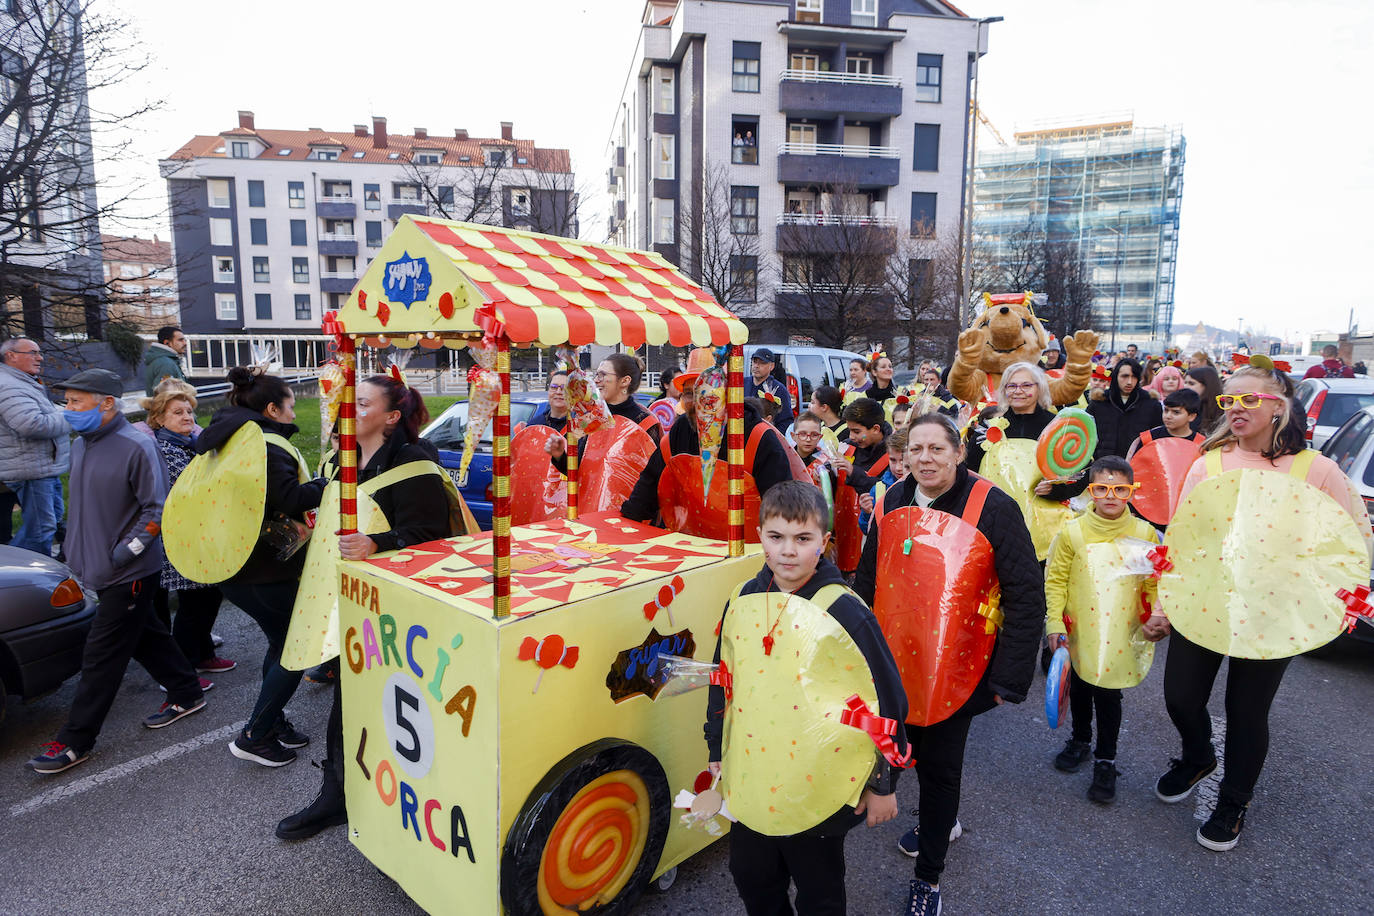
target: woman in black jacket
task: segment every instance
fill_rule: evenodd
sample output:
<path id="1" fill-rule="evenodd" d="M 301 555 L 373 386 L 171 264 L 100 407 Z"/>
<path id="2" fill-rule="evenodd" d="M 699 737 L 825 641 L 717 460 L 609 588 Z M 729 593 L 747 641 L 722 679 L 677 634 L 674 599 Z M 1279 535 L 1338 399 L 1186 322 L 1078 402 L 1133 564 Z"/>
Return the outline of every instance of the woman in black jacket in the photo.
<path id="1" fill-rule="evenodd" d="M 1162 423 L 1162 406 L 1142 386 L 1142 369 L 1139 362 L 1130 358 L 1124 358 L 1117 363 L 1113 370 L 1107 391 L 1090 402 L 1088 410 L 1096 422 L 1098 442 L 1094 457 L 1099 458 L 1109 455 L 1125 458 L 1131 445 L 1140 434 Z"/>
<path id="2" fill-rule="evenodd" d="M 1004 618 L 984 675 L 963 706 L 948 719 L 924 726 L 906 725 L 920 785 L 918 827 L 905 834 L 897 844 L 903 853 L 916 858 L 916 880 L 927 892 L 937 888 L 951 836 L 956 826 L 965 743 L 972 717 L 1005 702 L 1024 702 L 1032 684 L 1034 663 L 1045 619 L 1044 584 L 1036 552 L 1018 504 L 999 489 L 990 488 L 975 526 L 991 545 Z M 962 515 L 977 480 L 964 465 L 964 448 L 954 423 L 940 414 L 929 414 L 912 419 L 906 455 L 909 474 L 889 489 L 883 501 L 885 514 L 912 505 L 957 516 Z M 878 583 L 878 536 L 867 538 L 854 583 L 855 592 L 872 607 Z"/>
<path id="3" fill-rule="evenodd" d="M 234 756 L 270 767 L 284 766 L 296 758 L 295 749 L 307 745 L 308 738 L 294 729 L 284 717 L 284 709 L 300 682 L 301 672 L 284 669 L 280 662 L 306 552 L 298 548 L 285 559 L 280 557 L 306 534 L 305 515 L 319 507 L 325 480 L 309 478 L 299 454 L 286 442 L 299 430 L 294 424 L 294 393 L 283 379 L 238 367 L 229 371 L 229 406 L 217 411 L 208 427 L 194 442 L 199 454 L 222 448 L 243 425 L 255 422 L 269 437 L 266 448 L 266 494 L 263 531 L 241 570 L 219 586 L 225 597 L 255 620 L 267 638 L 268 646 L 262 667 L 263 683 L 245 727 L 229 746 Z"/>
<path id="4" fill-rule="evenodd" d="M 1047 376 L 1038 366 L 1028 362 L 1017 362 L 1008 367 L 1002 375 L 997 395 L 999 414 L 1009 422 L 1002 432 L 1006 438 L 1036 440 L 1055 416 Z M 988 429 L 984 426 L 978 428 L 976 436 L 971 435 L 965 463 L 969 470 L 979 471 L 984 455 L 983 443 Z"/>
<path id="5" fill-rule="evenodd" d="M 418 434 L 429 418 L 421 395 L 390 376 L 376 375 L 358 384 L 356 391 L 357 414 L 356 425 L 358 484 L 365 484 L 384 473 L 412 462 L 430 463 L 435 473 L 420 472 L 374 491 L 371 496 L 392 527 L 384 533 L 339 535 L 341 557 L 358 561 L 378 552 L 395 550 L 466 532 L 452 530 L 449 498 L 442 480 L 438 451 Z M 322 765 L 323 781 L 317 797 L 304 809 L 280 821 L 275 833 L 282 839 L 305 839 L 325 828 L 346 822 L 343 782 L 344 760 L 340 685 L 336 677 L 332 687 L 333 697 L 326 732 L 326 757 Z"/>
<path id="6" fill-rule="evenodd" d="M 594 376 L 594 381 L 613 417 L 624 417 L 642 428 L 657 445 L 663 431 L 655 416 L 632 396 L 639 390 L 644 366 L 639 359 L 627 353 L 616 353 L 609 356 L 599 364 Z M 545 446 L 559 472 L 567 472 L 566 440 L 560 437 L 552 437 Z M 586 448 L 586 436 L 578 441 L 579 458 Z"/>

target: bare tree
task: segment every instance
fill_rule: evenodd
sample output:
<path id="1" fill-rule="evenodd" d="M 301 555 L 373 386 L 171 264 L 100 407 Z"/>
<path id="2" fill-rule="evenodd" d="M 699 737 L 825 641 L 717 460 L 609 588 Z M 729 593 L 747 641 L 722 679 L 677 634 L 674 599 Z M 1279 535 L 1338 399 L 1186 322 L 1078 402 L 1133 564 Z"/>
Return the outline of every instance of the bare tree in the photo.
<path id="1" fill-rule="evenodd" d="M 499 156 L 480 155 L 476 161 L 465 163 L 420 163 L 412 158 L 406 161 L 403 170 L 406 180 L 418 186 L 420 199 L 433 214 L 445 219 L 493 225 L 501 225 L 503 213 L 501 191 L 507 172 L 513 170 L 514 145 L 508 143 Z"/>
<path id="2" fill-rule="evenodd" d="M 680 211 L 678 237 L 681 241 L 682 261 L 687 274 L 724 306 L 748 306 L 757 301 L 761 249 L 756 198 L 745 198 L 738 202 L 732 201 L 729 171 L 723 164 L 708 163 L 703 170 L 701 193 L 693 196 Z M 738 215 L 732 214 L 732 208 L 740 209 Z"/>
<path id="3" fill-rule="evenodd" d="M 508 209 L 515 225 L 525 224 L 534 231 L 575 239 L 579 234 L 582 202 L 588 195 L 590 188 L 586 182 L 577 182 L 571 163 L 564 151 L 534 150 L 534 169 L 510 177 L 510 181 L 524 181 L 524 187 L 511 187 Z M 526 210 L 522 219 L 517 204 L 518 193 L 523 190 L 528 196 Z"/>
<path id="4" fill-rule="evenodd" d="M 963 325 L 965 306 L 961 296 L 960 269 L 960 248 L 957 238 L 948 238 L 939 242 L 931 241 L 933 233 L 918 230 L 913 237 L 903 240 L 887 262 L 885 282 L 893 303 L 894 330 L 902 340 L 901 346 L 894 345 L 894 351 L 908 368 L 917 368 L 923 359 L 933 358 L 944 363 L 952 355 L 955 341 Z"/>
<path id="5" fill-rule="evenodd" d="M 1049 332 L 1062 339 L 1092 325 L 1094 301 L 1094 289 L 1090 279 L 1090 270 L 1078 244 L 1071 240 L 1045 240 L 1042 245 L 1043 280 L 1040 290 L 1046 294 L 1047 304 L 1038 309 L 1039 317 Z"/>
<path id="6" fill-rule="evenodd" d="M 484 141 L 483 155 L 470 162 L 427 163 L 408 160 L 404 167 L 405 180 L 419 187 L 419 198 L 435 216 L 458 221 L 523 228 L 559 236 L 576 237 L 579 231 L 579 208 L 585 189 L 578 186 L 566 151 L 534 149 L 527 164 L 516 159 L 516 146 L 510 141 Z"/>

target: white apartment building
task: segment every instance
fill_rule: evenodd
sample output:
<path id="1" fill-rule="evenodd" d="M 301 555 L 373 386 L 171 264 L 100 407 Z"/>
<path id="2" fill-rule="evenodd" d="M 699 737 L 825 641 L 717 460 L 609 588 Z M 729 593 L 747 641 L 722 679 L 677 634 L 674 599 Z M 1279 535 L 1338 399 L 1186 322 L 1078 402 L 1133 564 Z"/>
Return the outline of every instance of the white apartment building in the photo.
<path id="1" fill-rule="evenodd" d="M 215 135 L 196 136 L 160 164 L 173 214 L 172 239 L 180 293 L 181 326 L 190 335 L 240 332 L 317 333 L 323 312 L 340 306 L 402 215 L 421 214 L 577 236 L 577 195 L 568 150 L 537 147 L 534 141 L 514 138 L 511 122 L 502 122 L 500 137 L 478 138 L 461 129 L 442 137 L 416 127 L 410 135 L 390 134 L 381 116 L 347 131 L 257 129 L 252 111 L 239 111 L 238 126 Z"/>
<path id="2" fill-rule="evenodd" d="M 711 260 L 710 199 L 728 194 L 730 233 L 756 236 L 754 253 L 734 258 L 745 282 L 730 285 L 730 307 L 748 319 L 758 339 L 816 336 L 816 327 L 800 327 L 787 303 L 811 273 L 812 258 L 852 225 L 876 226 L 891 248 L 912 253 L 912 275 L 920 275 L 938 247 L 962 235 L 968 174 L 970 97 L 978 58 L 986 52 L 987 21 L 974 20 L 941 0 L 647 0 L 642 27 L 611 132 L 608 186 L 614 198 L 608 233 L 616 243 L 656 249 L 701 282 Z"/>

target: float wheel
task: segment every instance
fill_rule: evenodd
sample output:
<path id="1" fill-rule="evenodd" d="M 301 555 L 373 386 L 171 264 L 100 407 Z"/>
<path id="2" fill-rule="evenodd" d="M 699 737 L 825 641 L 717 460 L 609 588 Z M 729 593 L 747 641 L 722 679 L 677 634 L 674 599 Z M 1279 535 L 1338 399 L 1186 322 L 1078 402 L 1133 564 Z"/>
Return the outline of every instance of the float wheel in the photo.
<path id="1" fill-rule="evenodd" d="M 665 774 L 655 758 L 642 748 L 607 740 L 579 750 L 553 768 L 531 794 L 507 836 L 502 861 L 501 884 L 503 903 L 514 916 L 561 916 L 570 912 L 614 916 L 627 913 L 646 887 L 661 857 L 670 822 L 670 796 Z"/>

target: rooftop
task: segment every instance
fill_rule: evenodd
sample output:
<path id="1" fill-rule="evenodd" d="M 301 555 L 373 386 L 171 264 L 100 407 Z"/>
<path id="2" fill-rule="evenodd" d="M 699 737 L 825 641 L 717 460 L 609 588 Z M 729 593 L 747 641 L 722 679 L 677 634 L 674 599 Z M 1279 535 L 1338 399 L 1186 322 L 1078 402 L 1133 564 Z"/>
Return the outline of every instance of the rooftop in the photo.
<path id="1" fill-rule="evenodd" d="M 166 265 L 172 262 L 171 242 L 160 240 L 155 235 L 152 239 L 101 234 L 103 261 L 123 261 Z"/>

